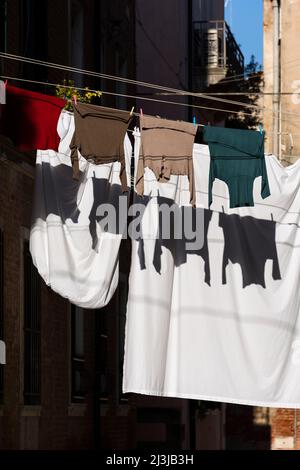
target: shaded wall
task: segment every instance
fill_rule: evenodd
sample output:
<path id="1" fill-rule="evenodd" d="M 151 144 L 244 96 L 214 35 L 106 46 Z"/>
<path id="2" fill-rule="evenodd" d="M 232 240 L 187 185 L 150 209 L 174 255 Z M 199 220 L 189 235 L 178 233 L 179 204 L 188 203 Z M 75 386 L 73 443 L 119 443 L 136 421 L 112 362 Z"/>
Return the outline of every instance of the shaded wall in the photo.
<path id="1" fill-rule="evenodd" d="M 180 89 L 189 89 L 189 2 L 180 0 L 154 0 L 148 1 L 136 0 L 136 76 L 138 80 Z M 164 117 L 188 120 L 188 110 L 184 107 L 139 101 L 138 108 L 142 106 L 145 114 L 158 114 Z M 146 96 L 161 98 L 153 94 L 156 90 L 137 87 L 137 94 L 146 93 Z M 160 97 L 165 100 L 171 100 L 170 96 L 164 95 Z M 176 100 L 182 102 L 189 102 L 177 96 Z"/>
<path id="2" fill-rule="evenodd" d="M 225 16 L 224 4 L 224 0 L 193 0 L 193 20 L 196 21 L 220 20 L 224 20 Z"/>

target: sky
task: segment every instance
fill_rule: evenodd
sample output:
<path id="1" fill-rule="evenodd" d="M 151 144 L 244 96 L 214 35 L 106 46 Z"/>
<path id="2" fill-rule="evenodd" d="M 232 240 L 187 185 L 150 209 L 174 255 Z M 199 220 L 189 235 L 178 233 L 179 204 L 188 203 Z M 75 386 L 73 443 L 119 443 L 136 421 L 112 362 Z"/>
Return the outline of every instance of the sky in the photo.
<path id="1" fill-rule="evenodd" d="M 225 0 L 225 5 L 227 4 L 225 11 L 225 18 L 231 29 L 237 42 L 240 46 L 245 58 L 245 64 L 249 63 L 252 54 L 254 54 L 259 64 L 262 64 L 263 58 L 263 0 Z"/>

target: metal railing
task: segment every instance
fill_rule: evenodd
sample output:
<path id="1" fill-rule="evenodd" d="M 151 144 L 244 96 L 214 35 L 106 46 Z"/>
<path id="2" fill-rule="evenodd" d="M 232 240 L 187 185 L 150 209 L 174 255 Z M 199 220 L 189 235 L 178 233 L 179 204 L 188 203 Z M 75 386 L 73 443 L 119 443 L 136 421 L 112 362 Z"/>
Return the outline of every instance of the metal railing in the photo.
<path id="1" fill-rule="evenodd" d="M 226 21 L 222 20 L 216 21 L 199 21 L 193 22 L 193 39 L 192 43 L 193 51 L 193 67 L 223 68 L 227 70 L 227 75 L 242 74 L 244 71 L 244 56 L 231 31 Z"/>

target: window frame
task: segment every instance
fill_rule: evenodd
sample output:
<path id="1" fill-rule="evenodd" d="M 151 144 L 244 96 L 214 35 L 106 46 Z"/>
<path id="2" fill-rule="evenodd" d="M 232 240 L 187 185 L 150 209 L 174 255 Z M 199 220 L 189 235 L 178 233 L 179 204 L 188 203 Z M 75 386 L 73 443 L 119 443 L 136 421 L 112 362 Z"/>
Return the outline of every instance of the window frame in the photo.
<path id="1" fill-rule="evenodd" d="M 96 388 L 95 392 L 97 397 L 101 403 L 107 403 L 110 397 L 109 382 L 109 343 L 110 339 L 109 330 L 109 325 L 110 303 L 100 309 L 94 309 L 95 319 L 95 378 Z M 101 390 L 101 374 L 105 377 L 107 388 L 103 393 Z M 105 349 L 105 359 L 103 363 L 103 354 L 102 354 Z"/>
<path id="2" fill-rule="evenodd" d="M 41 341 L 41 279 L 36 268 L 33 264 L 30 252 L 28 237 L 23 237 L 22 242 L 22 257 L 23 287 L 22 291 L 23 307 L 23 365 L 23 402 L 24 406 L 41 406 L 41 384 L 42 380 Z M 32 311 L 35 306 L 35 317 Z M 35 305 L 31 305 L 33 301 Z"/>
<path id="3" fill-rule="evenodd" d="M 0 0 L 0 18 L 2 18 L 0 26 L 0 47 L 1 51 L 6 52 L 7 50 L 7 4 L 8 4 L 7 0 Z"/>
<path id="4" fill-rule="evenodd" d="M 124 356 L 125 339 L 126 321 L 127 306 L 128 296 L 128 274 L 119 271 L 119 281 L 117 295 L 117 303 L 116 307 L 117 315 L 117 346 L 118 350 L 117 361 L 118 362 L 117 367 L 117 384 L 118 388 L 117 392 L 118 400 L 119 404 L 124 404 L 128 403 L 128 396 L 124 395 L 122 391 L 123 376 Z M 123 306 L 123 313 L 121 302 L 125 298 L 125 303 Z M 121 298 L 121 294 L 123 297 L 123 299 Z"/>
<path id="5" fill-rule="evenodd" d="M 2 225 L 0 223 L 0 340 L 4 341 L 4 233 Z M 4 405 L 4 364 L 0 364 L 0 405 Z"/>
<path id="6" fill-rule="evenodd" d="M 84 309 L 73 304 L 70 304 L 70 404 L 85 404 L 86 400 L 85 379 L 85 321 Z M 81 330 L 83 345 L 83 354 L 81 355 L 76 353 L 76 335 L 77 331 L 76 318 L 76 312 L 80 312 L 82 316 L 82 332 Z M 83 383 L 83 389 L 79 393 L 76 389 L 76 373 L 80 373 L 80 378 Z"/>

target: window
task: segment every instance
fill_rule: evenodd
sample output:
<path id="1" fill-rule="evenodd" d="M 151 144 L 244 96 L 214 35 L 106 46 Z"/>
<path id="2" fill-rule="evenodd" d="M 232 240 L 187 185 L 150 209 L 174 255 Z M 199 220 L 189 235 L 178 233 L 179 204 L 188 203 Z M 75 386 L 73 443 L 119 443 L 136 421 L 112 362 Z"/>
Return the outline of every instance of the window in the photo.
<path id="1" fill-rule="evenodd" d="M 84 310 L 81 308 L 71 304 L 71 399 L 72 403 L 81 403 L 85 401 L 85 368 L 84 345 Z"/>
<path id="2" fill-rule="evenodd" d="M 126 275 L 120 272 L 119 284 L 117 293 L 117 297 L 118 327 L 118 348 L 119 354 L 118 361 L 119 369 L 118 373 L 119 375 L 118 379 L 119 389 L 119 399 L 121 402 L 127 400 L 126 396 L 122 392 L 123 369 L 124 359 L 125 332 L 126 318 L 126 314 L 128 291 L 128 279 Z"/>
<path id="3" fill-rule="evenodd" d="M 0 49 L 3 53 L 7 51 L 7 0 L 0 0 Z"/>
<path id="4" fill-rule="evenodd" d="M 81 0 L 72 0 L 71 5 L 71 42 L 70 46 L 71 50 L 71 67 L 84 68 L 84 9 Z M 83 75 L 73 74 L 73 78 L 77 86 L 83 86 Z"/>
<path id="5" fill-rule="evenodd" d="M 95 311 L 95 362 L 96 384 L 96 396 L 103 402 L 110 400 L 115 400 L 120 402 L 127 401 L 127 397 L 122 394 L 122 383 L 124 355 L 125 323 L 126 319 L 126 309 L 128 290 L 128 277 L 120 271 L 119 276 L 119 285 L 113 297 L 107 306 Z"/>
<path id="6" fill-rule="evenodd" d="M 4 260 L 3 255 L 4 257 L 3 246 L 3 232 L 0 228 L 0 340 L 4 340 L 4 304 L 3 300 L 4 290 L 3 268 L 4 264 Z M 4 365 L 0 363 L 0 404 L 3 404 L 3 400 L 4 372 Z"/>
<path id="7" fill-rule="evenodd" d="M 101 309 L 95 310 L 95 357 L 96 379 L 96 393 L 99 398 L 103 400 L 107 400 L 109 393 L 109 389 L 108 362 L 108 343 L 109 339 L 108 330 L 108 320 L 109 306 L 106 306 Z"/>
<path id="8" fill-rule="evenodd" d="M 20 13 L 21 29 L 22 33 L 20 46 L 23 51 L 21 55 L 37 59 L 46 60 L 48 53 L 48 31 L 47 2 L 43 2 L 45 6 L 41 7 L 41 2 L 37 2 L 36 0 L 24 0 L 20 2 L 21 8 L 21 15 Z M 32 78 L 33 74 L 36 80 L 43 80 L 47 78 L 48 71 L 46 67 L 35 67 L 31 64 L 23 64 L 23 74 L 25 78 Z"/>
<path id="9" fill-rule="evenodd" d="M 41 287 L 39 274 L 33 264 L 29 250 L 29 243 L 26 239 L 23 246 L 24 276 L 24 405 L 39 405 L 41 400 L 41 322 L 40 299 Z"/>

